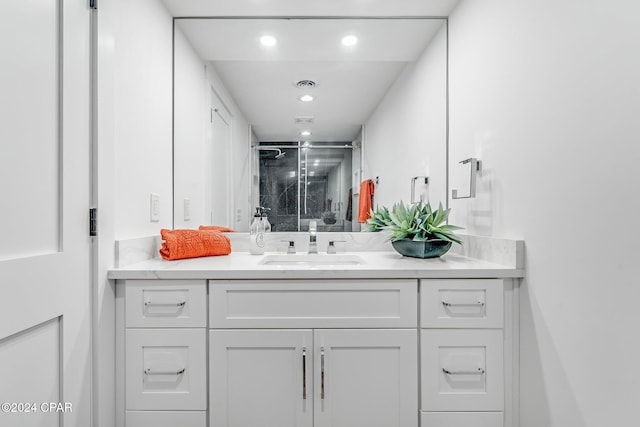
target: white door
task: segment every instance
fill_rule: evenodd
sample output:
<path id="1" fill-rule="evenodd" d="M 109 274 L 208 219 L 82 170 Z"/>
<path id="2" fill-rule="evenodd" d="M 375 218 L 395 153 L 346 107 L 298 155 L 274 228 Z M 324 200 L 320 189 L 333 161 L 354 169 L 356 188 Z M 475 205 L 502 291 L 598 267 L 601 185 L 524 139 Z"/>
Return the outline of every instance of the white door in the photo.
<path id="1" fill-rule="evenodd" d="M 230 213 L 232 204 L 230 188 L 231 178 L 231 131 L 230 127 L 231 121 L 230 115 L 213 90 L 211 96 L 211 104 L 210 119 L 211 123 L 210 136 L 210 143 L 207 148 L 205 168 L 209 176 L 205 199 L 206 218 L 210 221 L 210 225 L 231 226 L 231 218 Z"/>
<path id="2" fill-rule="evenodd" d="M 91 241 L 88 234 L 90 141 L 90 12 L 87 0 L 3 0 L 0 4 L 0 50 L 3 56 L 0 71 L 0 224 L 2 230 L 0 249 L 0 380 L 0 426 L 91 426 L 91 317 L 90 266 Z"/>
<path id="3" fill-rule="evenodd" d="M 313 337 L 311 330 L 211 330 L 210 335 L 210 425 L 218 427 L 311 427 L 313 423 L 312 373 L 313 359 L 312 343 Z"/>
<path id="4" fill-rule="evenodd" d="M 418 409 L 417 330 L 314 330 L 315 358 L 314 376 L 315 392 L 315 427 L 416 427 L 418 423 Z"/>

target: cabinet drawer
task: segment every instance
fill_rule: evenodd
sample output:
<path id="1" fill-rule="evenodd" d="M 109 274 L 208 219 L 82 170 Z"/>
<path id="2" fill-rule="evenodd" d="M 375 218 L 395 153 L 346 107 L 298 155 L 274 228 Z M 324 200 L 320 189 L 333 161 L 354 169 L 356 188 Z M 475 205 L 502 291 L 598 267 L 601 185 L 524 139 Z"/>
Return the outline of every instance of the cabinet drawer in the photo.
<path id="1" fill-rule="evenodd" d="M 421 384 L 422 394 L 421 411 L 504 411 L 504 375 L 503 352 L 503 334 L 501 330 L 421 330 Z"/>
<path id="2" fill-rule="evenodd" d="M 375 328 L 394 327 L 415 328 L 417 324 L 417 280 L 331 280 L 279 281 L 275 280 L 253 281 L 210 281 L 209 293 L 210 297 L 210 328 L 307 328 L 360 327 Z"/>
<path id="3" fill-rule="evenodd" d="M 478 279 L 456 280 L 421 280 L 420 285 L 421 311 L 421 327 L 426 328 L 503 328 L 503 281 L 499 279 Z"/>
<path id="4" fill-rule="evenodd" d="M 206 411 L 127 411 L 125 417 L 126 427 L 174 427 L 178 426 L 183 427 L 207 427 L 207 420 Z"/>
<path id="5" fill-rule="evenodd" d="M 125 378 L 126 410 L 206 410 L 206 329 L 127 329 L 126 334 Z"/>
<path id="6" fill-rule="evenodd" d="M 126 301 L 126 327 L 206 327 L 206 281 L 160 280 L 130 280 L 125 283 Z"/>
<path id="7" fill-rule="evenodd" d="M 421 412 L 421 427 L 504 427 L 503 412 Z"/>

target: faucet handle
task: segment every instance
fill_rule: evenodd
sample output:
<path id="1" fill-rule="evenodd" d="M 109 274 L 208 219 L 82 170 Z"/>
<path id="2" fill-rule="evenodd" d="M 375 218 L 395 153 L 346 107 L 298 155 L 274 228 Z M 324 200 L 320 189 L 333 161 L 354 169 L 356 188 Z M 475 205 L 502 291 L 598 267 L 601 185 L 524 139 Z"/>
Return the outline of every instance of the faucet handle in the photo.
<path id="1" fill-rule="evenodd" d="M 294 254 L 296 253 L 295 242 L 296 241 L 290 240 L 280 240 L 283 242 L 288 242 L 287 254 Z"/>
<path id="2" fill-rule="evenodd" d="M 327 250 L 327 254 L 335 254 L 336 252 L 335 243 L 343 243 L 347 241 L 343 240 L 330 240 L 328 244 Z"/>

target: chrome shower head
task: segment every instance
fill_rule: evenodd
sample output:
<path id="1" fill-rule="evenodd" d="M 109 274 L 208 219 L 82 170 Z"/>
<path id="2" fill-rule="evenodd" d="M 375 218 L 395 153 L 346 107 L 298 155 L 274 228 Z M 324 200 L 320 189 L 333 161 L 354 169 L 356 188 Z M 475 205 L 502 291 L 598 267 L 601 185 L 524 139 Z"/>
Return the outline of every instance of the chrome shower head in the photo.
<path id="1" fill-rule="evenodd" d="M 277 160 L 283 158 L 286 154 L 286 152 L 283 152 L 281 149 L 268 147 L 263 147 L 259 146 L 258 145 L 257 150 L 262 151 L 277 151 L 277 153 L 275 157 L 273 158 Z"/>

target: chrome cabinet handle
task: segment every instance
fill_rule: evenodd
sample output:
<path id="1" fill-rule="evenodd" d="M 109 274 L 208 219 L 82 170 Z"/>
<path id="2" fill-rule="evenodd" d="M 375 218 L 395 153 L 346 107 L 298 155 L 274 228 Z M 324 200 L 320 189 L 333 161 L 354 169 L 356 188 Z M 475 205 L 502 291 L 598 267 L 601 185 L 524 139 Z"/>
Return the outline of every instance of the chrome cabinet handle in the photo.
<path id="1" fill-rule="evenodd" d="M 325 396 L 325 358 L 324 347 L 321 347 L 321 396 L 321 400 L 324 400 Z"/>
<path id="2" fill-rule="evenodd" d="M 183 307 L 186 305 L 186 301 L 182 301 L 177 303 L 154 303 L 150 301 L 147 301 L 144 303 L 145 307 L 156 306 L 168 306 Z"/>
<path id="3" fill-rule="evenodd" d="M 442 301 L 443 306 L 447 307 L 462 306 L 485 306 L 485 303 L 481 301 L 466 303 L 451 303 L 447 301 Z"/>
<path id="4" fill-rule="evenodd" d="M 302 360 L 303 380 L 302 379 L 303 386 L 303 400 L 307 400 L 307 394 L 306 373 L 306 347 L 303 347 L 302 354 Z"/>
<path id="5" fill-rule="evenodd" d="M 177 376 L 182 374 L 185 372 L 186 368 L 182 368 L 182 369 L 176 372 L 174 371 L 152 371 L 151 368 L 148 368 L 144 370 L 144 374 L 147 375 L 172 375 Z"/>
<path id="6" fill-rule="evenodd" d="M 442 368 L 442 370 L 445 374 L 450 375 L 483 375 L 485 374 L 485 370 L 481 368 L 477 368 L 477 370 L 475 371 L 450 371 L 444 368 Z"/>

